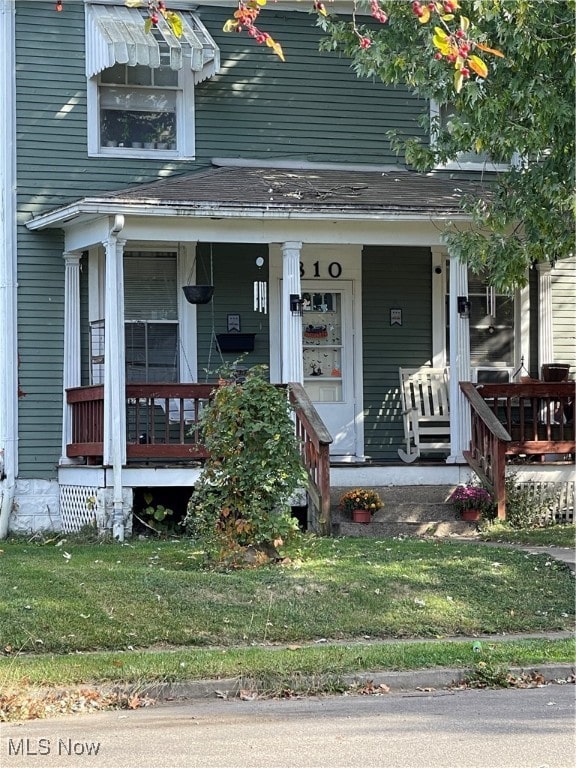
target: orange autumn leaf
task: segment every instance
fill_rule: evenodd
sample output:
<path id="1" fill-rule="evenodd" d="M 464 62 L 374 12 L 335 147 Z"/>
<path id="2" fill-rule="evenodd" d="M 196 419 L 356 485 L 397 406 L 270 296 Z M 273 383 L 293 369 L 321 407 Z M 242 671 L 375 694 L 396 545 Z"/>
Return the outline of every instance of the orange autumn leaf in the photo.
<path id="1" fill-rule="evenodd" d="M 276 54 L 284 63 L 285 59 L 281 45 L 272 38 L 269 35 L 266 39 L 266 46 L 271 47 L 275 54 Z"/>
<path id="2" fill-rule="evenodd" d="M 422 11 L 421 15 L 418 16 L 418 20 L 421 24 L 425 24 L 426 23 L 430 20 L 430 15 L 431 17 L 430 10 L 426 7 L 422 7 L 421 5 L 421 11 Z"/>
<path id="3" fill-rule="evenodd" d="M 505 55 L 501 52 L 500 51 L 487 46 L 477 42 L 476 41 L 475 46 L 481 50 L 492 54 L 498 57 L 505 58 Z"/>
<path id="4" fill-rule="evenodd" d="M 468 63 L 471 69 L 479 76 L 484 79 L 488 76 L 488 68 L 484 61 L 478 57 L 474 55 L 469 57 Z"/>

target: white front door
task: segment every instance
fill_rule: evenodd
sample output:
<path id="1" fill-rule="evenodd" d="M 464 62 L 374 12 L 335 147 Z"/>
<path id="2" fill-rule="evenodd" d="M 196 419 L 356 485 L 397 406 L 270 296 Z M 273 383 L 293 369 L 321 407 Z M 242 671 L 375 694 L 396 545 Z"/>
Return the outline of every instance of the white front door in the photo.
<path id="1" fill-rule="evenodd" d="M 302 297 L 304 301 L 302 315 L 303 368 L 304 387 L 323 421 L 333 437 L 331 456 L 352 456 L 356 454 L 356 434 L 353 336 L 352 281 L 324 282 L 303 280 L 301 285 Z"/>

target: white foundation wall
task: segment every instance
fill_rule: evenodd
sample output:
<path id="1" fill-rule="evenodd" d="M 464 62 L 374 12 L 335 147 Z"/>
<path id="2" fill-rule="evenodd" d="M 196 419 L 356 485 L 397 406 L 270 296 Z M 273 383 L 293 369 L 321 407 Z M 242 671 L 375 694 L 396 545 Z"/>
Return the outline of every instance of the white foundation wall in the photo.
<path id="1" fill-rule="evenodd" d="M 60 509 L 60 489 L 57 481 L 32 479 L 30 480 L 17 480 L 11 514 L 9 520 L 9 532 L 14 533 L 34 533 L 47 530 L 58 531 L 62 528 Z M 6 489 L 0 487 L 0 496 L 4 494 Z"/>

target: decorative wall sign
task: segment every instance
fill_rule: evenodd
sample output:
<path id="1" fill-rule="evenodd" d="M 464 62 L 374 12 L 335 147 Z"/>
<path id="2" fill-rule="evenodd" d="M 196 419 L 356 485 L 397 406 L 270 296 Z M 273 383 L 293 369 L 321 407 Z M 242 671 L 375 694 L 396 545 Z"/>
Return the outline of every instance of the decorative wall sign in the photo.
<path id="1" fill-rule="evenodd" d="M 241 328 L 240 314 L 227 314 L 227 332 L 236 331 L 240 332 Z"/>
<path id="2" fill-rule="evenodd" d="M 402 309 L 396 308 L 390 308 L 390 325 L 393 326 L 395 325 L 402 326 Z"/>

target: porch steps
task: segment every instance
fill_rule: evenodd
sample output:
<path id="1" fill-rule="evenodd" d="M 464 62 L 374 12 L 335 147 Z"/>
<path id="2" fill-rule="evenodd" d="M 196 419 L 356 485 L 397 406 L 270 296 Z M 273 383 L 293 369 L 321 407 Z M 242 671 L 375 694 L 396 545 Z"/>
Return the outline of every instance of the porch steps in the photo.
<path id="1" fill-rule="evenodd" d="M 402 536 L 443 538 L 453 536 L 474 538 L 478 536 L 476 524 L 460 520 L 453 508 L 447 501 L 454 486 L 396 486 L 372 487 L 380 494 L 384 507 L 374 514 L 371 523 L 365 524 L 352 522 L 349 515 L 338 510 L 338 502 L 342 493 L 350 489 L 343 487 L 331 487 L 331 509 L 332 531 L 334 536 L 371 537 L 381 538 Z"/>

